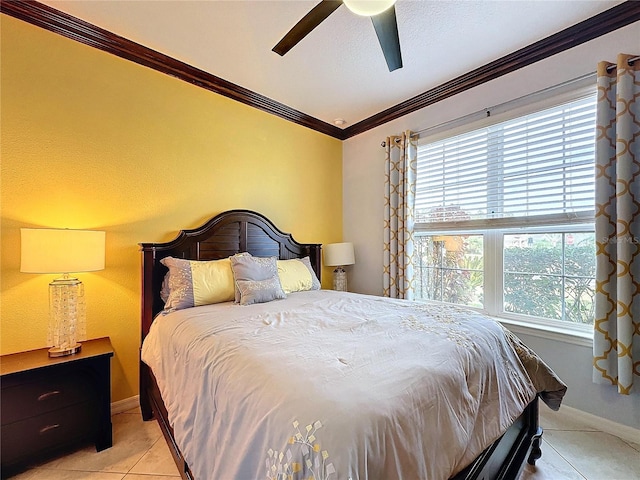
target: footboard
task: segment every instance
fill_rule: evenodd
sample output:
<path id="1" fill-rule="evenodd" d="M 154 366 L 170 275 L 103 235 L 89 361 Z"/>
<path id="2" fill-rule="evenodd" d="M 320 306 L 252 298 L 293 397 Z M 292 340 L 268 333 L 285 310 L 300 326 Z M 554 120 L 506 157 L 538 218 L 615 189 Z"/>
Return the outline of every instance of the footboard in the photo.
<path id="1" fill-rule="evenodd" d="M 536 460 L 541 457 L 541 445 L 542 429 L 539 425 L 538 396 L 526 408 L 522 414 L 512 425 L 503 436 L 486 449 L 472 464 L 450 480 L 511 480 L 519 478 L 526 461 L 533 466 Z"/>

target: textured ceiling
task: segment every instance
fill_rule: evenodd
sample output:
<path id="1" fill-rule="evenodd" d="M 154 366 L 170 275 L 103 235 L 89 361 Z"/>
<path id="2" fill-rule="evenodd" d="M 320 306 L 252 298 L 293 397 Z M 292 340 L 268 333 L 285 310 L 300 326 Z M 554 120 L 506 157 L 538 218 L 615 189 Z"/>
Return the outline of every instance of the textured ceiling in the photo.
<path id="1" fill-rule="evenodd" d="M 45 4 L 272 99 L 328 123 L 340 118 L 347 122 L 340 127 L 347 127 L 467 72 L 544 38 L 617 5 L 622 1 L 547 0 L 543 1 L 515 0 L 451 0 L 423 1 L 397 0 L 396 9 L 404 67 L 393 72 L 388 70 L 370 19 L 354 15 L 343 5 L 282 58 L 270 50 L 317 2 L 304 0 L 277 1 L 159 0 L 80 0 L 68 1 L 40 0 Z"/>

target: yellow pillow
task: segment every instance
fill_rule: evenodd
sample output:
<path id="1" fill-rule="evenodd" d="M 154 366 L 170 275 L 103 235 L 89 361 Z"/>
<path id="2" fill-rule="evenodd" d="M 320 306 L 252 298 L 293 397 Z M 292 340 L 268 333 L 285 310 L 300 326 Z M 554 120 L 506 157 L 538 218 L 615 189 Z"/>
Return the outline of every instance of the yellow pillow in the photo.
<path id="1" fill-rule="evenodd" d="M 163 292 L 165 300 L 165 311 L 172 311 L 197 306 L 230 301 L 234 300 L 235 290 L 234 279 L 230 259 L 226 259 L 207 261 L 198 261 L 166 257 L 159 261 L 170 270 L 163 284 Z"/>
<path id="2" fill-rule="evenodd" d="M 303 259 L 277 260 L 278 273 L 283 290 L 287 294 L 294 292 L 319 289 L 320 287 L 319 283 L 311 268 L 308 257 Z"/>
<path id="3" fill-rule="evenodd" d="M 194 306 L 204 305 L 230 301 L 234 300 L 235 285 L 230 260 L 227 258 L 222 260 L 203 262 L 192 261 L 191 264 L 193 288 Z"/>

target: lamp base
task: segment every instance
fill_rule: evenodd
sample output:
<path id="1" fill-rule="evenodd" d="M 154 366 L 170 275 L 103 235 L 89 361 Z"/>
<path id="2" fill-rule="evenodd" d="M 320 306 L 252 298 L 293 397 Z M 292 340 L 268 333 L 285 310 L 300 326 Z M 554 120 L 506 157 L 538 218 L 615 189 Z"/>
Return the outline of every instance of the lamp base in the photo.
<path id="1" fill-rule="evenodd" d="M 333 289 L 337 291 L 347 291 L 347 276 L 345 271 L 340 265 L 333 272 Z"/>
<path id="2" fill-rule="evenodd" d="M 77 353 L 81 350 L 81 343 L 76 343 L 75 345 L 68 347 L 51 347 L 48 351 L 48 356 L 51 358 L 60 357 L 70 355 Z"/>
<path id="3" fill-rule="evenodd" d="M 84 298 L 84 285 L 77 278 L 73 278 L 65 274 L 62 278 L 56 279 L 49 284 L 50 300 L 49 325 L 47 342 L 52 346 L 49 350 L 49 357 L 61 357 L 74 354 L 80 351 L 81 345 L 77 340 L 85 338 L 86 326 L 86 312 Z"/>

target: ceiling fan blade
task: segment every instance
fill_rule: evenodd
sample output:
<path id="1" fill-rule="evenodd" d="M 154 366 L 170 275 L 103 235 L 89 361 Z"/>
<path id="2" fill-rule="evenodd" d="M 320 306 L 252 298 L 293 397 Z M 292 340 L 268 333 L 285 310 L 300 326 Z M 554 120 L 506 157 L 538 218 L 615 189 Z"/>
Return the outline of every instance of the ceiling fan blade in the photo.
<path id="1" fill-rule="evenodd" d="M 342 0 L 323 0 L 304 16 L 282 39 L 272 50 L 276 53 L 282 56 L 285 54 L 314 29 L 342 4 Z"/>
<path id="2" fill-rule="evenodd" d="M 394 5 L 380 14 L 371 17 L 381 47 L 390 72 L 403 67 L 402 60 L 397 23 Z"/>

